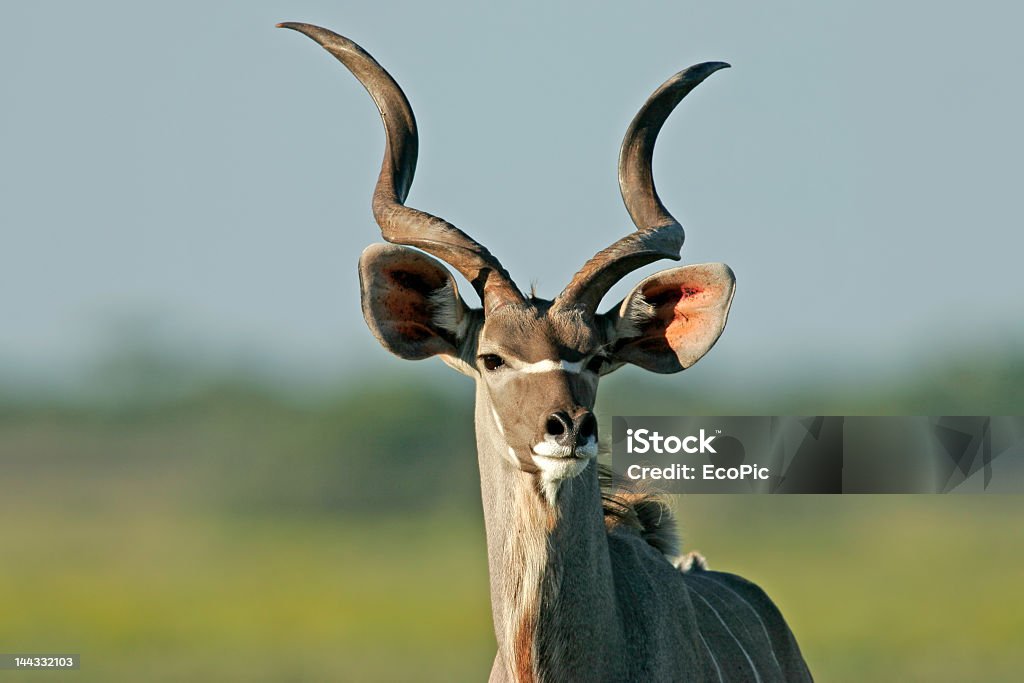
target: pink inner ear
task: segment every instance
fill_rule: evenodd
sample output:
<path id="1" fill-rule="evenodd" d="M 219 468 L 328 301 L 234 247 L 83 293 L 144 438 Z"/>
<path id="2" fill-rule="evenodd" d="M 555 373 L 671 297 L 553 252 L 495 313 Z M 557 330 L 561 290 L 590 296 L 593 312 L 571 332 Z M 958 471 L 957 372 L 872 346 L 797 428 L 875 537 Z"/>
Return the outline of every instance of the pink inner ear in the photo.
<path id="1" fill-rule="evenodd" d="M 679 295 L 673 307 L 664 307 L 671 315 L 671 319 L 666 328 L 665 335 L 670 348 L 677 349 L 684 344 L 687 337 L 693 334 L 694 328 L 700 325 L 700 313 L 697 309 L 701 300 L 701 295 L 706 290 L 693 286 L 683 286 L 674 292 Z"/>
<path id="2" fill-rule="evenodd" d="M 684 343 L 684 339 L 688 332 L 690 317 L 676 307 L 675 316 L 672 322 L 668 326 L 665 332 L 667 342 L 671 348 L 675 349 Z"/>
<path id="3" fill-rule="evenodd" d="M 708 307 L 714 308 L 724 296 L 723 288 L 715 283 L 691 282 L 681 283 L 652 283 L 650 288 L 644 290 L 645 299 L 655 307 L 656 319 L 647 329 L 641 342 L 645 348 L 652 351 L 667 346 L 677 353 L 702 341 L 709 326 L 715 323 L 715 316 L 708 316 Z"/>
<path id="4" fill-rule="evenodd" d="M 723 264 L 700 264 L 662 271 L 641 282 L 637 291 L 652 309 L 650 318 L 631 321 L 630 326 L 625 328 L 638 336 L 624 334 L 616 352 L 617 359 L 660 373 L 676 372 L 690 366 L 702 357 L 714 344 L 724 327 L 733 293 L 735 280 L 730 269 Z M 620 304 L 619 315 L 632 317 L 638 312 L 642 313 L 632 298 L 627 298 Z"/>
<path id="5" fill-rule="evenodd" d="M 692 285 L 672 286 L 656 286 L 644 291 L 645 300 L 655 308 L 655 318 L 646 327 L 641 344 L 650 350 L 663 349 L 666 342 L 673 350 L 683 343 L 683 339 L 691 330 L 691 318 L 694 314 L 694 305 L 704 291 L 702 288 Z"/>

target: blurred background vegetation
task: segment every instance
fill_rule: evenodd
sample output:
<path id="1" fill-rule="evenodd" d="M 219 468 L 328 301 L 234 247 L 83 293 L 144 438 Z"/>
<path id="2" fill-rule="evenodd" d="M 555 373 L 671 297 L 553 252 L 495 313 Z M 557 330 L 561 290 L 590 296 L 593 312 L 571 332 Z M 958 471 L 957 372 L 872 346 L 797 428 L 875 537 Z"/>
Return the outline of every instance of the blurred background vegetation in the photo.
<path id="1" fill-rule="evenodd" d="M 406 364 L 397 377 L 366 374 L 338 384 L 289 382 L 239 366 L 190 363 L 185 354 L 134 343 L 115 348 L 80 380 L 45 389 L 7 381 L 0 399 L 0 606 L 0 650 L 81 652 L 83 667 L 72 680 L 233 680 L 484 681 L 493 655 L 484 540 L 473 444 L 470 382 L 431 364 Z M 819 681 L 1013 681 L 1024 673 L 1024 600 L 1019 577 L 1024 561 L 1024 502 L 1017 496 L 675 496 L 687 548 L 704 551 L 714 567 L 744 574 L 764 586 L 786 612 Z M 726 391 L 696 377 L 654 378 L 626 369 L 606 379 L 598 407 L 604 421 L 615 414 L 1019 414 L 1024 406 L 1024 356 L 995 350 L 964 362 L 925 361 L 899 375 L 862 374 L 841 387 L 804 378 L 785 385 Z M 32 674 L 32 681 L 63 677 L 53 672 Z"/>

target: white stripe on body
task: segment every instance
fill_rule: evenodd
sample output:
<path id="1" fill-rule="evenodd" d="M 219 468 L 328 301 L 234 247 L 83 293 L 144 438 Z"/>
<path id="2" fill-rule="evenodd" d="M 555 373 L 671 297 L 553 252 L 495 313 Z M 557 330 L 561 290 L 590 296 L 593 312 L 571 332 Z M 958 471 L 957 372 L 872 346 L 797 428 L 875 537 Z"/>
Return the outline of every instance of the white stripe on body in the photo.
<path id="1" fill-rule="evenodd" d="M 697 597 L 708 606 L 721 623 L 729 635 L 734 639 L 747 660 L 754 674 L 755 683 L 761 683 L 761 678 L 753 662 L 742 643 L 731 630 L 719 613 L 699 592 L 691 589 L 691 593 Z"/>
<path id="2" fill-rule="evenodd" d="M 780 674 L 784 674 L 781 665 L 776 656 L 772 640 L 764 623 L 756 609 L 738 593 L 731 588 L 726 584 L 711 577 L 699 574 L 691 574 L 690 578 L 698 578 L 710 581 L 715 584 L 724 588 L 734 595 L 753 612 L 765 635 L 768 642 L 771 654 L 775 663 L 779 669 Z"/>
<path id="3" fill-rule="evenodd" d="M 720 668 L 715 657 L 713 652 L 710 647 L 703 635 L 698 628 L 698 634 L 701 640 L 708 652 L 709 656 L 710 656 L 715 667 L 718 679 L 721 683 L 724 683 L 724 679 Z"/>

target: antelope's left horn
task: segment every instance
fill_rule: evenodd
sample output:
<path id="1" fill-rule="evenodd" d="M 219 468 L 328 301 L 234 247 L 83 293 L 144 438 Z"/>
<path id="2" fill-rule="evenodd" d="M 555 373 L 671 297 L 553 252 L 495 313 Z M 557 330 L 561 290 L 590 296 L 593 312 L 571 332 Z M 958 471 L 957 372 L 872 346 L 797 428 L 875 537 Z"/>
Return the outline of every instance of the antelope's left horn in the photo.
<path id="1" fill-rule="evenodd" d="M 659 198 L 653 181 L 652 160 L 656 139 L 665 121 L 682 99 L 713 72 L 730 66 L 723 62 L 706 62 L 681 71 L 662 84 L 647 100 L 636 115 L 628 128 L 620 150 L 619 163 L 619 184 L 624 203 L 638 231 L 622 238 L 587 261 L 553 303 L 556 308 L 577 308 L 592 316 L 601 300 L 611 287 L 629 272 L 660 259 L 679 260 L 684 237 L 683 228 L 669 212 Z"/>

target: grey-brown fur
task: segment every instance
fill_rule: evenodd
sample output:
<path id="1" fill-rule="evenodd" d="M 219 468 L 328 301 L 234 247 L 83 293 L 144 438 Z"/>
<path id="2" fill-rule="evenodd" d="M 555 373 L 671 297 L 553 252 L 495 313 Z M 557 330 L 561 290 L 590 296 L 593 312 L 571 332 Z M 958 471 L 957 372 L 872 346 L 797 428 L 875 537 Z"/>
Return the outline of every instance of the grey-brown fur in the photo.
<path id="1" fill-rule="evenodd" d="M 637 230 L 591 258 L 554 301 L 523 296 L 493 254 L 451 224 L 403 205 L 414 173 L 418 141 L 411 107 L 394 80 L 358 45 L 325 29 L 303 24 L 284 24 L 318 41 L 362 82 L 380 108 L 386 131 L 385 156 L 373 199 L 373 213 L 389 245 L 372 245 L 361 255 L 359 269 L 363 314 L 371 331 L 389 351 L 409 360 L 435 356 L 475 380 L 475 427 L 488 555 L 492 613 L 498 648 L 490 676 L 491 682 L 636 681 L 802 681 L 811 679 L 794 638 L 775 606 L 758 587 L 736 576 L 707 570 L 701 557 L 677 558 L 678 543 L 669 509 L 654 496 L 623 487 L 597 465 L 597 423 L 593 414 L 600 377 L 628 363 L 657 372 L 677 372 L 692 365 L 712 347 L 724 328 L 735 287 L 733 272 L 723 264 L 694 265 L 662 271 L 641 281 L 623 301 L 602 314 L 595 310 L 610 287 L 628 272 L 660 258 L 678 259 L 684 233 L 654 191 L 650 165 L 657 133 L 676 104 L 708 75 L 728 65 L 708 62 L 680 72 L 656 90 L 631 123 L 620 153 L 620 189 Z M 468 279 L 482 299 L 482 308 L 467 307 L 446 267 L 421 251 L 441 258 Z"/>

